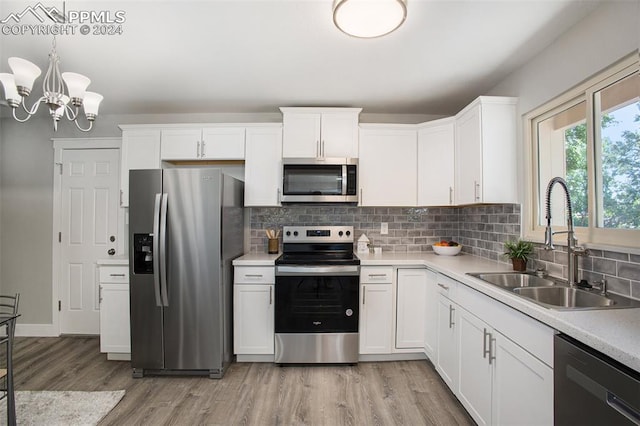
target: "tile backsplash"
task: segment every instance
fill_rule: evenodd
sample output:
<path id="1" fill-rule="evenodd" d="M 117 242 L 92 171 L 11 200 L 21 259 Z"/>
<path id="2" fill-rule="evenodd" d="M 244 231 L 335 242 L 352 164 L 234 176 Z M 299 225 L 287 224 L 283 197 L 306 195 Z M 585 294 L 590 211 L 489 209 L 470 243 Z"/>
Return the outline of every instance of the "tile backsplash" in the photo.
<path id="1" fill-rule="evenodd" d="M 331 224 L 353 226 L 356 241 L 364 232 L 374 245 L 382 247 L 384 252 L 431 252 L 431 244 L 440 240 L 454 240 L 463 244 L 463 252 L 505 263 L 510 263 L 503 255 L 503 242 L 520 238 L 521 208 L 519 204 L 496 204 L 459 207 L 416 208 L 410 207 L 360 207 L 344 205 L 293 205 L 280 208 L 251 208 L 251 252 L 267 253 L 266 229 L 271 228 L 281 229 L 284 225 L 310 226 Z M 590 250 L 589 256 L 580 259 L 580 276 L 590 281 L 607 279 L 610 291 L 640 299 L 640 255 L 602 250 Z M 527 267 L 532 268 L 544 267 L 551 275 L 567 277 L 566 252 L 564 247 L 559 247 L 554 251 L 546 251 L 541 244 L 536 244 L 535 252 Z M 379 225 L 384 222 L 388 223 L 388 235 L 381 235 Z"/>

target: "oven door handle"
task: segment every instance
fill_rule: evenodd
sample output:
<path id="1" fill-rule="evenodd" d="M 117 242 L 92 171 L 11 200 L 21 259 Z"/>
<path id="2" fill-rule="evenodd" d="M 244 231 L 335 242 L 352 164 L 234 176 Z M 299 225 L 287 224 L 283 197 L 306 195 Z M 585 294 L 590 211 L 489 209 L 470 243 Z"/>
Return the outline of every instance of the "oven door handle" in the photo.
<path id="1" fill-rule="evenodd" d="M 276 276 L 352 276 L 359 275 L 359 265 L 322 266 L 276 266 Z"/>

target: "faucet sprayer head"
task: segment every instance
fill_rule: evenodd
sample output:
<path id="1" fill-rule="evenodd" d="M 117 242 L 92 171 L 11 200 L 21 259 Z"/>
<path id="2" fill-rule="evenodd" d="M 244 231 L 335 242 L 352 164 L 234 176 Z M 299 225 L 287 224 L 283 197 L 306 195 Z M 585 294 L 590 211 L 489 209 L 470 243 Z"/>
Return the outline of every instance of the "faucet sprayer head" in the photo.
<path id="1" fill-rule="evenodd" d="M 555 249 L 553 243 L 553 235 L 551 226 L 547 226 L 545 230 L 545 250 L 553 250 Z"/>

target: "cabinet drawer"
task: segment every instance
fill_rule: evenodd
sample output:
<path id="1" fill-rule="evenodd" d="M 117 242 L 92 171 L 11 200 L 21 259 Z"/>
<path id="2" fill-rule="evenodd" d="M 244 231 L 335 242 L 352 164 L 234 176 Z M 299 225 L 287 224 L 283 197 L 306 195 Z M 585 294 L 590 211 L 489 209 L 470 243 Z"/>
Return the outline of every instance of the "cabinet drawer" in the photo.
<path id="1" fill-rule="evenodd" d="M 393 267 L 361 267 L 360 278 L 361 283 L 393 283 Z"/>
<path id="2" fill-rule="evenodd" d="M 458 282 L 448 277 L 438 273 L 437 280 L 437 288 L 438 292 L 453 301 L 456 301 Z"/>
<path id="3" fill-rule="evenodd" d="M 235 273 L 234 280 L 234 284 L 253 284 L 260 283 L 271 284 L 275 283 L 275 267 L 269 267 L 235 267 L 234 272 Z"/>
<path id="4" fill-rule="evenodd" d="M 99 271 L 99 281 L 102 283 L 129 283 L 129 266 L 100 266 Z"/>

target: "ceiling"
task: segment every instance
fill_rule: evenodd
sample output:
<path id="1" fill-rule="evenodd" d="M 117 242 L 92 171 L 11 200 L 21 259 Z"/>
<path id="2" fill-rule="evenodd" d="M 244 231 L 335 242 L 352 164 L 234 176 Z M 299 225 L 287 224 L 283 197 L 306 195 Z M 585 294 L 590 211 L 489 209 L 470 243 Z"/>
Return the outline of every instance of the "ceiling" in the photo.
<path id="1" fill-rule="evenodd" d="M 403 26 L 392 34 L 376 39 L 358 39 L 347 36 L 334 27 L 331 16 L 332 0 L 104 1 L 42 1 L 43 6 L 74 11 L 108 11 L 112 18 L 118 10 L 125 12 L 120 35 L 81 35 L 77 25 L 75 34 L 57 36 L 57 49 L 61 59 L 61 70 L 82 73 L 93 79 L 89 89 L 105 95 L 100 114 L 137 114 L 245 112 L 272 113 L 280 106 L 346 106 L 363 107 L 366 113 L 407 114 L 453 114 L 478 95 L 484 94 L 512 72 L 524 64 L 597 7 L 599 1 L 577 0 L 504 0 L 498 1 L 408 0 L 408 16 Z M 32 35 L 28 28 L 25 35 L 0 35 L 0 72 L 10 72 L 6 58 L 19 55 L 46 70 L 52 35 Z M 38 1 L 2 1 L 0 5 L 0 20 Z M 21 17 L 21 24 L 38 24 L 32 14 Z M 42 90 L 34 88 L 33 98 Z M 42 77 L 35 82 L 40 87 Z"/>

